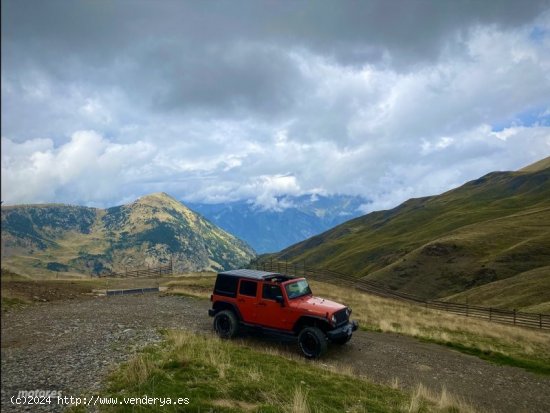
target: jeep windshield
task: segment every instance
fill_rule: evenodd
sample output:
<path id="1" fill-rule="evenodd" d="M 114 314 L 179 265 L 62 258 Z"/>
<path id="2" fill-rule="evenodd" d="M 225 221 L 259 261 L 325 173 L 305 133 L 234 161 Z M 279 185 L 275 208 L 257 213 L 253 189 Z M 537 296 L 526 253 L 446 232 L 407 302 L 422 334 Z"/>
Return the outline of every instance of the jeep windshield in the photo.
<path id="1" fill-rule="evenodd" d="M 306 280 L 299 280 L 285 285 L 286 292 L 289 299 L 294 299 L 303 296 L 312 294 L 311 290 Z"/>

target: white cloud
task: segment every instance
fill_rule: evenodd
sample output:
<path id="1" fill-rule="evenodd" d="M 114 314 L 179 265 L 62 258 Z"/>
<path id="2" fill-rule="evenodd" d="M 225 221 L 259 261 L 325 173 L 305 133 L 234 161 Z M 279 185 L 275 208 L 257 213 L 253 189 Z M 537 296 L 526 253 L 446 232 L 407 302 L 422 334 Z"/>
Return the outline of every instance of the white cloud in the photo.
<path id="1" fill-rule="evenodd" d="M 139 141 L 128 145 L 114 144 L 93 131 L 81 131 L 74 133 L 69 142 L 55 148 L 52 140 L 45 139 L 28 141 L 20 144 L 3 137 L 2 142 L 2 200 L 8 203 L 35 202 L 53 202 L 62 199 L 66 202 L 82 202 L 90 204 L 102 203 L 103 199 L 113 199 L 113 197 L 122 196 L 125 191 L 125 185 L 142 181 L 146 176 L 148 165 L 156 151 L 153 145 Z"/>
<path id="2" fill-rule="evenodd" d="M 255 194 L 255 204 L 263 209 L 280 210 L 290 207 L 292 205 L 285 199 L 280 200 L 276 197 L 283 195 L 296 195 L 300 193 L 300 187 L 298 184 L 295 176 L 285 175 L 274 175 L 270 176 L 260 176 L 259 178 L 248 184 L 250 195 Z"/>
<path id="3" fill-rule="evenodd" d="M 532 162 L 550 154 L 550 127 L 513 127 L 500 132 L 508 138 L 503 140 L 496 136 L 488 125 L 484 125 L 453 137 L 457 143 L 441 150 L 410 159 L 405 163 L 396 164 L 388 169 L 387 173 L 374 181 L 372 186 L 364 194 L 373 202 L 363 205 L 362 209 L 365 213 L 382 209 L 389 209 L 410 198 L 426 196 L 441 193 L 492 171 L 507 170 L 516 170 Z"/>
<path id="4" fill-rule="evenodd" d="M 154 191 L 165 191 L 185 200 L 215 202 L 249 198 L 262 208 L 281 209 L 289 206 L 279 197 L 286 194 L 317 193 L 345 193 L 364 196 L 373 201 L 365 211 L 392 207 L 408 198 L 438 193 L 493 170 L 518 168 L 550 154 L 550 128 L 541 123 L 524 125 L 520 114 L 538 107 L 547 118 L 550 92 L 550 13 L 522 27 L 493 25 L 469 26 L 445 39 L 437 57 L 406 67 L 392 67 L 394 49 L 384 49 L 384 58 L 347 65 L 329 53 L 297 43 L 287 46 L 242 38 L 226 49 L 212 46 L 204 56 L 169 39 L 148 42 L 131 48 L 131 53 L 95 68 L 76 63 L 68 75 L 40 64 L 29 71 L 2 73 L 3 116 L 2 163 L 2 199 L 8 202 L 74 202 L 106 206 Z M 531 34 L 534 26 L 542 28 L 536 40 Z M 513 125 L 493 132 L 494 124 Z"/>

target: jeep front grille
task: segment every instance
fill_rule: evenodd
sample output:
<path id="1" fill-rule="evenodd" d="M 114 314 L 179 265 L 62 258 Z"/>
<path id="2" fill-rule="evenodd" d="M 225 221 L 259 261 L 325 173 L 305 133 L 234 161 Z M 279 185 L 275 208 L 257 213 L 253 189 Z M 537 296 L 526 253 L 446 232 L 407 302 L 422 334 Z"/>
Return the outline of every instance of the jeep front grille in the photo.
<path id="1" fill-rule="evenodd" d="M 347 309 L 342 309 L 344 310 L 340 310 L 334 314 L 336 319 L 336 325 L 339 326 L 344 324 L 348 322 L 348 316 L 346 312 Z"/>

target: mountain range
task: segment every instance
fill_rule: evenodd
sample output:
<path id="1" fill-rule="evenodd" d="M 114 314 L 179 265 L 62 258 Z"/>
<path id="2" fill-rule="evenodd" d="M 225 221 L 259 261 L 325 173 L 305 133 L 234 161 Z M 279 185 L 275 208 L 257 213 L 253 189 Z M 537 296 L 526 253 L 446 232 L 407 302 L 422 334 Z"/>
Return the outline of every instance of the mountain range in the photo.
<path id="1" fill-rule="evenodd" d="M 356 196 L 307 194 L 309 195 L 277 197 L 277 209 L 267 209 L 250 201 L 241 201 L 217 204 L 193 203 L 186 203 L 192 210 L 196 211 L 220 227 L 245 241 L 259 253 L 275 252 L 325 231 L 348 220 L 361 215 L 360 206 L 367 203 L 366 199 Z"/>
<path id="2" fill-rule="evenodd" d="M 426 298 L 441 298 L 451 296 L 455 301 L 474 302 L 487 302 L 487 295 L 498 296 L 505 288 L 508 296 L 496 301 L 499 306 L 513 306 L 520 300 L 523 308 L 544 303 L 544 309 L 550 309 L 550 157 L 518 171 L 493 172 L 440 195 L 411 199 L 390 210 L 373 212 L 346 222 L 330 230 L 289 247 L 271 257 L 279 260 L 329 268 L 379 282 L 391 289 L 414 294 Z M 528 299 L 518 300 L 518 295 L 528 295 Z"/>
<path id="3" fill-rule="evenodd" d="M 103 209 L 57 204 L 2 206 L 2 266 L 13 271 L 32 274 L 52 272 L 99 274 L 173 262 L 176 271 L 217 270 L 244 266 L 257 255 L 247 241 L 261 252 L 273 250 L 294 240 L 298 242 L 277 252 L 262 257 L 332 269 L 378 282 L 391 289 L 430 299 L 441 299 L 529 311 L 550 312 L 550 157 L 517 171 L 493 172 L 440 195 L 411 199 L 392 209 L 374 212 L 339 223 L 358 214 L 365 200 L 359 197 L 306 195 L 280 198 L 281 209 L 268 211 L 246 201 L 218 205 L 190 204 L 192 209 L 164 193 L 147 195 L 129 204 Z M 330 226 L 330 230 L 310 236 Z"/>
<path id="4" fill-rule="evenodd" d="M 57 204 L 3 206 L 1 215 L 2 229 L 2 266 L 17 271 L 43 273 L 48 271 L 99 274 L 165 264 L 172 261 L 176 271 L 218 270 L 245 266 L 256 254 L 249 245 L 218 227 L 165 193 L 157 193 L 142 197 L 130 204 L 103 209 Z"/>

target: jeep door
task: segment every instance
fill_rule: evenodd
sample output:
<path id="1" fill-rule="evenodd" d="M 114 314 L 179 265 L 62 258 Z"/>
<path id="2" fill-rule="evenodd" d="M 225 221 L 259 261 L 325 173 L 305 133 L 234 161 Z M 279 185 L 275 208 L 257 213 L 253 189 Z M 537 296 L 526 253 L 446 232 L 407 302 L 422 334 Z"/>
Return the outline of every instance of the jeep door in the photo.
<path id="1" fill-rule="evenodd" d="M 284 330 L 291 330 L 292 328 L 289 318 L 289 310 L 288 306 L 282 306 L 280 302 L 276 301 L 278 299 L 284 299 L 283 293 L 281 289 L 280 285 L 266 282 L 262 284 L 261 298 L 258 303 L 257 323 L 267 327 Z"/>
<path id="2" fill-rule="evenodd" d="M 238 289 L 237 300 L 237 304 L 242 317 L 244 322 L 251 323 L 255 323 L 257 315 L 257 307 L 258 301 L 257 297 L 258 287 L 258 283 L 259 282 L 245 279 L 240 279 Z"/>

